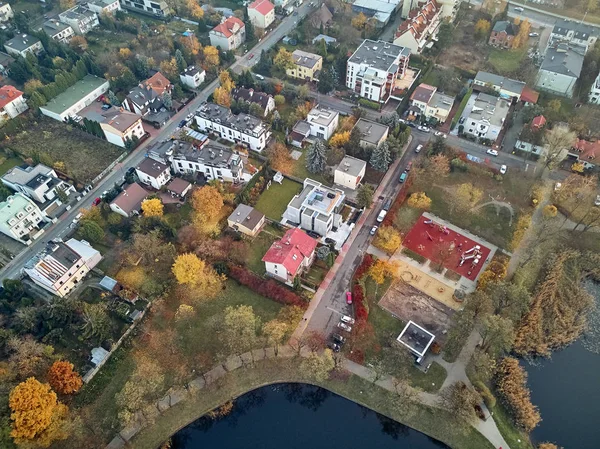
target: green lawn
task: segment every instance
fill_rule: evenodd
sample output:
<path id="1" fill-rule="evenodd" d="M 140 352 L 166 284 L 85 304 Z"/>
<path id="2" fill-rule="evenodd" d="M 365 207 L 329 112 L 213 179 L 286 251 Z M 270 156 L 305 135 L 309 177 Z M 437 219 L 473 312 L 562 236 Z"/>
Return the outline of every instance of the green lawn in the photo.
<path id="1" fill-rule="evenodd" d="M 428 392 L 438 392 L 447 376 L 447 370 L 436 362 L 432 362 L 427 373 L 424 373 L 418 369 L 413 365 L 409 371 L 410 381 L 413 386 Z"/>
<path id="2" fill-rule="evenodd" d="M 491 64 L 498 74 L 507 74 L 516 71 L 521 65 L 527 53 L 526 48 L 522 48 L 524 49 L 508 50 L 491 49 L 489 56 L 488 61 Z"/>
<path id="3" fill-rule="evenodd" d="M 270 233 L 263 231 L 250 242 L 248 250 L 248 256 L 246 264 L 247 268 L 248 268 L 257 274 L 262 276 L 265 272 L 265 265 L 262 261 L 262 258 L 270 247 L 272 243 L 276 240 L 276 237 Z"/>
<path id="4" fill-rule="evenodd" d="M 292 176 L 302 179 L 309 178 L 322 183 L 326 185 L 331 185 L 331 181 L 330 183 L 323 174 L 319 174 L 311 173 L 307 170 L 306 165 L 306 156 L 307 152 L 306 150 L 302 152 L 302 156 L 295 162 L 292 172 Z"/>
<path id="5" fill-rule="evenodd" d="M 16 166 L 23 164 L 24 162 L 22 159 L 16 156 L 8 157 L 4 152 L 0 152 L 0 175 L 4 174 L 10 169 Z"/>
<path id="6" fill-rule="evenodd" d="M 192 212 L 192 208 L 189 201 L 179 207 L 175 204 L 170 204 L 165 206 L 165 210 L 164 219 L 172 226 L 176 229 L 179 229 L 190 221 L 190 217 Z"/>
<path id="7" fill-rule="evenodd" d="M 315 262 L 310 268 L 302 277 L 306 281 L 311 284 L 315 287 L 319 286 L 329 271 L 320 260 L 319 263 Z"/>
<path id="8" fill-rule="evenodd" d="M 530 439 L 528 434 L 518 429 L 514 424 L 506 409 L 498 402 L 491 412 L 493 412 L 493 418 L 500 432 L 511 449 L 533 449 Z"/>
<path id="9" fill-rule="evenodd" d="M 302 185 L 285 177 L 281 185 L 273 182 L 268 190 L 265 190 L 260 197 L 255 207 L 258 210 L 273 220 L 280 221 L 285 210 L 292 197 L 301 191 Z"/>

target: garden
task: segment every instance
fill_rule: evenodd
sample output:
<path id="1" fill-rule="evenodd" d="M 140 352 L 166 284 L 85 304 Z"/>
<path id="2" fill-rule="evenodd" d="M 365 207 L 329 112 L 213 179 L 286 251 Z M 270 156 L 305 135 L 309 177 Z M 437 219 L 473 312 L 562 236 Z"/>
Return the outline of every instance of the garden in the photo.
<path id="1" fill-rule="evenodd" d="M 300 183 L 284 178 L 281 184 L 274 182 L 271 183 L 271 187 L 263 191 L 255 206 L 256 209 L 263 213 L 269 218 L 275 221 L 280 221 L 289 203 L 293 197 L 301 191 L 302 187 Z"/>

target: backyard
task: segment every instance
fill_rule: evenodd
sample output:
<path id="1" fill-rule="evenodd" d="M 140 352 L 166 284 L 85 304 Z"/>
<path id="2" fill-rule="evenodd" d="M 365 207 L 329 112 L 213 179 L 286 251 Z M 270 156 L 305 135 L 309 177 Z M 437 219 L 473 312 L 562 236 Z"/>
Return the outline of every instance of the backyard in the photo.
<path id="1" fill-rule="evenodd" d="M 263 213 L 269 218 L 276 221 L 280 221 L 283 213 L 284 213 L 290 200 L 302 189 L 302 185 L 296 182 L 286 178 L 284 178 L 281 184 L 274 182 L 272 183 L 270 188 L 265 190 L 261 195 L 255 207 L 258 210 Z"/>
<path id="2" fill-rule="evenodd" d="M 4 174 L 13 167 L 23 164 L 24 162 L 22 159 L 16 156 L 10 156 L 0 150 L 0 175 Z"/>
<path id="3" fill-rule="evenodd" d="M 517 71 L 524 62 L 524 58 L 526 58 L 527 52 L 527 48 L 520 48 L 522 49 L 508 50 L 491 49 L 488 59 L 488 63 L 493 67 L 495 73 L 502 75 L 507 75 L 516 71 Z"/>

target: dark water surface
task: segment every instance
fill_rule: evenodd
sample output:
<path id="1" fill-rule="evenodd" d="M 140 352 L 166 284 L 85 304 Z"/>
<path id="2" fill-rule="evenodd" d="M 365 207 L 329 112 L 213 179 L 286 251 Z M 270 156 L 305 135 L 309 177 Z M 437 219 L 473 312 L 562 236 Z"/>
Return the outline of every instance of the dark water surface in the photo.
<path id="1" fill-rule="evenodd" d="M 260 388 L 241 397 L 235 403 L 235 407 L 231 414 L 217 421 L 206 418 L 200 418 L 173 436 L 173 449 L 204 449 L 208 448 L 231 449 L 327 449 L 335 448 L 352 449 L 439 449 L 447 446 L 416 431 L 321 388 L 300 384 L 283 384 Z"/>

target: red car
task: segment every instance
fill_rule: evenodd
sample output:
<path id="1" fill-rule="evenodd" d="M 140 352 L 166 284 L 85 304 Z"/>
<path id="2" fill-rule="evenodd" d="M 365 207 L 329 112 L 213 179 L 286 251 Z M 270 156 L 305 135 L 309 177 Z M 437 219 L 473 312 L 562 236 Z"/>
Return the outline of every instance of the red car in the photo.
<path id="1" fill-rule="evenodd" d="M 253 52 L 252 54 L 249 55 L 249 60 L 253 58 L 254 56 Z"/>
<path id="2" fill-rule="evenodd" d="M 348 291 L 347 293 L 346 291 L 346 300 L 347 304 L 352 304 L 352 293 Z"/>
<path id="3" fill-rule="evenodd" d="M 102 198 L 98 197 L 94 199 L 92 204 L 93 206 L 97 206 L 101 201 L 101 199 Z"/>

